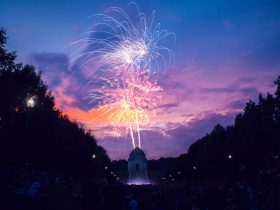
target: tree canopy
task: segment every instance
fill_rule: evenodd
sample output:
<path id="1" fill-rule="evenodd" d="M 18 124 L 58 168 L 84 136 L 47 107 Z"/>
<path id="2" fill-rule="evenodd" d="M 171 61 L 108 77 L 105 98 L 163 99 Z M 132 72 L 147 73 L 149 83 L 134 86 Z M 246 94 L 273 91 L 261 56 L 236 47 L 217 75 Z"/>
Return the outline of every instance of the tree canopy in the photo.
<path id="1" fill-rule="evenodd" d="M 170 177 L 177 179 L 208 179 L 228 177 L 247 179 L 253 179 L 266 172 L 271 171 L 280 171 L 280 75 L 275 82 L 275 91 L 274 95 L 268 93 L 264 96 L 260 94 L 256 102 L 251 100 L 246 104 L 243 113 L 237 115 L 235 119 L 234 125 L 225 128 L 219 124 L 214 127 L 211 133 L 207 134 L 193 143 L 186 154 L 183 154 L 176 158 L 161 158 L 158 160 L 150 160 L 148 164 L 149 170 L 163 171 L 165 177 Z M 114 168 L 120 168 L 124 170 L 125 163 L 122 161 L 117 161 L 112 163 Z"/>
<path id="2" fill-rule="evenodd" d="M 280 102 L 280 75 L 275 82 L 276 88 L 274 95 L 267 93 L 265 96 L 260 94 L 257 102 L 249 101 L 245 107 L 243 113 L 237 115 L 234 124 L 225 128 L 217 124 L 210 134 L 208 134 L 191 145 L 187 154 L 183 155 L 179 158 L 181 161 L 177 170 L 182 169 L 187 177 L 193 175 L 197 177 L 236 176 L 240 176 L 246 178 L 255 176 L 264 170 L 269 169 L 280 169 Z"/>
<path id="3" fill-rule="evenodd" d="M 7 41 L 6 32 L 2 29 L 0 31 L 0 127 L 0 163 L 17 165 L 26 164 L 30 164 L 34 166 L 56 170 L 73 172 L 84 171 L 95 173 L 101 173 L 110 161 L 105 150 L 101 147 L 97 145 L 93 136 L 83 128 L 71 120 L 59 110 L 55 108 L 55 102 L 54 98 L 41 78 L 41 74 L 37 72 L 33 66 L 16 63 L 16 53 L 7 51 L 5 47 Z M 27 106 L 27 101 L 32 98 L 36 103 L 33 108 Z M 96 158 L 92 158 L 94 154 Z"/>

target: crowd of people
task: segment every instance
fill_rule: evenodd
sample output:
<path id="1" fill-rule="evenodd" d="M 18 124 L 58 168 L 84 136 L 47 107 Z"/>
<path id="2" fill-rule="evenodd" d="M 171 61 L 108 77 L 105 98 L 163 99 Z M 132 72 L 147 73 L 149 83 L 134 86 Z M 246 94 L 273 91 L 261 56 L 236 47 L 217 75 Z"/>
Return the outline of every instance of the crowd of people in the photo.
<path id="1" fill-rule="evenodd" d="M 44 170 L 36 170 L 26 166 L 27 167 L 13 168 L 5 167 L 0 170 L 0 190 L 2 201 L 2 205 L 7 206 L 8 209 L 39 209 L 55 209 L 67 205 L 71 206 L 71 203 L 76 203 L 81 197 L 81 187 L 80 183 L 71 176 L 63 174 L 57 173 L 52 173 L 48 171 Z M 73 206 L 73 209 L 78 209 Z"/>
<path id="2" fill-rule="evenodd" d="M 134 192 L 135 198 L 138 203 L 138 208 L 134 208 L 140 210 L 145 209 L 158 210 L 162 209 L 171 210 L 171 209 L 178 210 L 199 209 L 203 210 L 210 209 L 226 209 L 230 210 L 237 209 L 280 209 L 280 203 L 278 199 L 280 197 L 280 189 L 279 187 L 272 190 L 266 190 L 241 182 L 229 180 L 221 180 L 219 181 L 194 181 L 171 183 L 171 182 L 155 186 L 128 186 L 130 192 Z"/>
<path id="3" fill-rule="evenodd" d="M 202 210 L 211 209 L 226 209 L 230 210 L 237 209 L 280 209 L 280 177 L 274 176 L 277 180 L 265 179 L 249 184 L 243 181 L 234 181 L 231 179 L 200 181 L 178 181 L 166 180 L 155 185 L 130 185 L 108 178 L 101 179 L 83 174 L 75 177 L 63 174 L 31 169 L 28 166 L 23 168 L 15 170 L 5 168 L 1 169 L 0 177 L 2 205 L 7 206 L 7 209 L 47 209 L 88 210 L 146 210 L 186 210 L 198 209 Z"/>

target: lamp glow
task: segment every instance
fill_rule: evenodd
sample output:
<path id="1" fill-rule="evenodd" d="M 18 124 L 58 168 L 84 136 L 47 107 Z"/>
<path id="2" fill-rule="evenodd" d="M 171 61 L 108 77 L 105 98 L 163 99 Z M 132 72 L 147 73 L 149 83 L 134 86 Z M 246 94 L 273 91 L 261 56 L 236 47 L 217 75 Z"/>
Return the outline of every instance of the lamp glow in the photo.
<path id="1" fill-rule="evenodd" d="M 34 101 L 33 97 L 32 97 L 28 99 L 26 105 L 28 106 L 26 107 L 33 108 L 35 105 L 35 99 Z"/>

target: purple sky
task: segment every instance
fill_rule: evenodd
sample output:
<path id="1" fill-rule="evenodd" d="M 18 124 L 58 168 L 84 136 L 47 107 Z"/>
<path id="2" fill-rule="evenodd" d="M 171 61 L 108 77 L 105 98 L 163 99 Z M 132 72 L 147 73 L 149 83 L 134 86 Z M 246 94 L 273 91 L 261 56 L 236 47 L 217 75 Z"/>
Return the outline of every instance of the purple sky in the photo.
<path id="1" fill-rule="evenodd" d="M 212 130 L 213 126 L 218 123 L 226 126 L 232 124 L 236 114 L 242 111 L 245 103 L 250 99 L 255 99 L 259 94 L 273 91 L 273 82 L 280 74 L 280 3 L 276 1 L 237 1 L 136 1 L 142 11 L 148 16 L 155 10 L 155 21 L 160 22 L 162 27 L 176 34 L 176 41 L 172 49 L 175 56 L 175 61 L 159 79 L 159 84 L 163 87 L 164 91 L 161 103 L 157 106 L 157 114 L 149 126 L 142 129 L 142 147 L 150 158 L 177 156 L 187 151 L 190 144 Z M 17 51 L 19 61 L 35 65 L 42 72 L 43 78 L 55 96 L 59 107 L 72 118 L 91 129 L 99 144 L 105 147 L 112 159 L 126 158 L 132 147 L 130 140 L 122 136 L 116 137 L 109 125 L 100 120 L 92 120 L 96 113 L 89 104 L 83 89 L 84 81 L 89 72 L 85 71 L 76 73 L 73 69 L 74 63 L 71 54 L 76 48 L 68 46 L 80 35 L 88 31 L 96 19 L 88 17 L 94 14 L 101 13 L 110 6 L 117 6 L 129 11 L 128 1 L 44 1 L 36 0 L 24 1 L 7 0 L 0 3 L 0 14 L 1 26 L 6 28 L 9 39 L 8 49 Z"/>

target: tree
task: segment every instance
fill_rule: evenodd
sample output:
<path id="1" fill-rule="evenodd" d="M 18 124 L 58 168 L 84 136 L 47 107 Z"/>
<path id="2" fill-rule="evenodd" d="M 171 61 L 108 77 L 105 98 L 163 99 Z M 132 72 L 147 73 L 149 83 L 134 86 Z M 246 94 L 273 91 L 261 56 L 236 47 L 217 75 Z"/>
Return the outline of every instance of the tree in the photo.
<path id="1" fill-rule="evenodd" d="M 274 82 L 276 86 L 276 88 L 275 95 L 276 95 L 278 100 L 280 100 L 280 75 L 276 81 L 274 81 Z"/>
<path id="2" fill-rule="evenodd" d="M 212 132 L 201 138 L 191 145 L 187 154 L 184 158 L 184 174 L 187 176 L 194 173 L 193 166 L 196 166 L 195 176 L 204 178 L 230 176 L 234 177 L 239 176 L 245 176 L 253 179 L 260 170 L 272 169 L 280 166 L 279 158 L 280 144 L 280 105 L 279 101 L 280 95 L 280 77 L 275 81 L 276 89 L 274 96 L 268 93 L 266 96 L 260 95 L 258 101 L 249 101 L 244 108 L 244 112 L 236 116 L 234 125 L 224 128 L 220 125 L 215 126 Z M 178 162 L 182 160 L 177 159 Z"/>
<path id="3" fill-rule="evenodd" d="M 275 97 L 276 95 L 276 108 L 275 119 L 278 125 L 279 130 L 280 128 L 280 75 L 276 81 L 274 81 L 274 82 L 276 86 Z"/>
<path id="4" fill-rule="evenodd" d="M 104 167 L 110 163 L 110 161 L 105 150 L 101 147 L 97 145 L 93 136 L 83 128 L 71 121 L 59 110 L 55 108 L 55 100 L 51 93 L 41 78 L 41 74 L 36 72 L 36 69 L 32 66 L 19 64 L 15 63 L 16 54 L 13 52 L 9 52 L 4 48 L 7 40 L 4 29 L 0 29 L 0 34 L 0 129 L 0 164 L 21 165 L 27 162 L 34 167 L 46 168 L 56 170 L 74 173 L 78 173 L 82 171 L 94 173 L 98 174 L 103 173 Z M 27 102 L 31 97 L 35 102 L 35 106 L 31 108 L 27 106 Z M 93 153 L 96 158 L 93 158 Z"/>
<path id="5" fill-rule="evenodd" d="M 5 30 L 2 28 L 0 28 L 0 74 L 4 71 L 12 70 L 16 68 L 18 67 L 16 66 L 14 62 L 16 57 L 16 53 L 14 52 L 7 52 L 7 50 L 5 48 L 6 42 L 7 44 L 7 39 Z"/>

